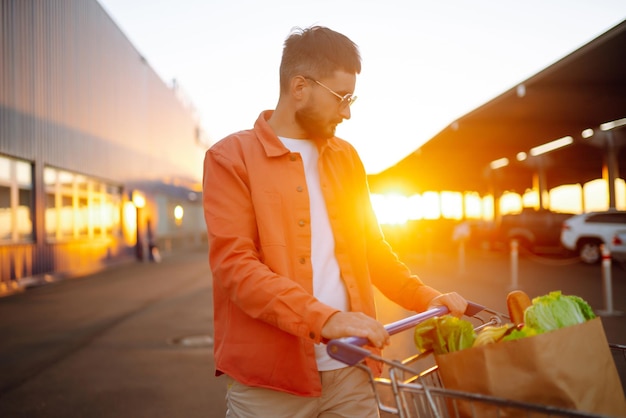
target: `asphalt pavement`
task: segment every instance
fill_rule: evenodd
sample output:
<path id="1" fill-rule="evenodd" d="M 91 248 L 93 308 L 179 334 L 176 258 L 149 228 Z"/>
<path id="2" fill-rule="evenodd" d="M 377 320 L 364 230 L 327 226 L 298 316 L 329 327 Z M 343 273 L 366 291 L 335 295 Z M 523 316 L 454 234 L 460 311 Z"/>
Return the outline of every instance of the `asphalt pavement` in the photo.
<path id="1" fill-rule="evenodd" d="M 200 248 L 168 255 L 159 264 L 130 262 L 95 274 L 30 288 L 23 292 L 0 299 L 0 417 L 117 417 L 186 417 L 224 417 L 224 379 L 214 377 L 212 350 L 212 304 L 211 277 L 205 249 Z M 506 294 L 514 287 L 523 289 L 532 297 L 554 290 L 583 297 L 598 312 L 607 310 L 606 294 L 601 266 L 585 266 L 573 260 L 550 257 L 522 256 L 513 276 L 510 254 L 479 250 L 466 250 L 464 258 L 455 252 L 444 254 L 409 254 L 404 259 L 424 281 L 443 291 L 456 290 L 471 300 L 506 313 Z M 608 341 L 626 345 L 626 269 L 615 264 L 611 270 L 613 311 L 601 317 Z M 378 295 L 379 314 L 383 323 L 393 322 L 408 314 Z M 411 344 L 397 339 L 386 353 L 388 357 L 402 357 L 411 351 Z"/>
<path id="2" fill-rule="evenodd" d="M 194 250 L 188 253 L 166 257 L 160 264 L 138 263 L 125 264 L 87 277 L 68 280 L 28 290 L 19 294 L 0 299 L 0 370 L 0 417 L 153 417 L 199 417 L 224 416 L 224 393 L 223 380 L 214 378 L 212 350 L 212 309 L 211 278 L 205 250 Z"/>

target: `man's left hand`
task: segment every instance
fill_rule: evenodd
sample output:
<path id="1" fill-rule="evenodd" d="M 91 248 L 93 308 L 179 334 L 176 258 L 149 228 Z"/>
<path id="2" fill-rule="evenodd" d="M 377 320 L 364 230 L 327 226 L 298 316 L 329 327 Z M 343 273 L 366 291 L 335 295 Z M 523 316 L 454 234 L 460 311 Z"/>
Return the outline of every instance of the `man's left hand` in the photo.
<path id="1" fill-rule="evenodd" d="M 440 306 L 446 306 L 449 310 L 451 315 L 458 317 L 464 316 L 463 315 L 467 309 L 468 301 L 459 294 L 455 292 L 448 293 L 442 294 L 432 299 L 428 307 L 430 309 Z"/>

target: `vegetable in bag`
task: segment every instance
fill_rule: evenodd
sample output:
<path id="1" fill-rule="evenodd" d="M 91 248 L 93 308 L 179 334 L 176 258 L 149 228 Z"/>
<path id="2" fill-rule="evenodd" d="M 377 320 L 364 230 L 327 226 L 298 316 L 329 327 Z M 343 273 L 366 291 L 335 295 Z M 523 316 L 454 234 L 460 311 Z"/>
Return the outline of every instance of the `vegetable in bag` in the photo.
<path id="1" fill-rule="evenodd" d="M 442 354 L 456 351 L 471 347 L 476 337 L 472 323 L 468 321 L 449 315 L 439 317 L 434 317 L 427 320 L 416 326 L 414 334 L 414 338 L 417 349 L 421 352 L 432 350 L 435 354 Z"/>
<path id="2" fill-rule="evenodd" d="M 513 340 L 544 333 L 569 326 L 585 322 L 596 317 L 590 305 L 580 297 L 573 295 L 564 295 L 559 291 L 554 291 L 545 295 L 533 298 L 532 305 L 525 310 L 524 315 L 524 324 L 521 329 L 515 330 L 503 338 L 504 341 Z"/>

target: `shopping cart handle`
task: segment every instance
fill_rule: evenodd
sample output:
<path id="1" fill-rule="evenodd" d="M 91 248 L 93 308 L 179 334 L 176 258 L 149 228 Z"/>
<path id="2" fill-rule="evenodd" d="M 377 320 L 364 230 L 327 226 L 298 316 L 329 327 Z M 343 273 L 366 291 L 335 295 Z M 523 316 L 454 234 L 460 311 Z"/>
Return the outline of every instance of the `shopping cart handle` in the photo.
<path id="1" fill-rule="evenodd" d="M 368 343 L 368 339 L 361 337 L 345 337 L 331 340 L 327 344 L 327 352 L 331 357 L 344 363 L 350 366 L 357 364 L 370 354 L 369 350 L 361 348 Z M 447 314 L 450 311 L 444 306 L 440 306 L 429 310 L 386 325 L 385 328 L 391 336 L 392 335 L 408 329 L 430 318 Z M 484 306 L 472 302 L 468 302 L 468 306 L 464 315 L 471 316 L 475 315 L 485 309 Z"/>

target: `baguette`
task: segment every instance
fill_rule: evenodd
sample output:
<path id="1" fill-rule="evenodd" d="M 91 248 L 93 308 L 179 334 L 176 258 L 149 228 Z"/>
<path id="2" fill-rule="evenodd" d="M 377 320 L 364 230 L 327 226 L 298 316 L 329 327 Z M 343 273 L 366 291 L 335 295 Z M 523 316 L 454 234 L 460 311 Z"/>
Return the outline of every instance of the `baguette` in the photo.
<path id="1" fill-rule="evenodd" d="M 507 306 L 510 318 L 512 323 L 517 326 L 524 323 L 524 313 L 526 309 L 531 305 L 531 301 L 528 295 L 523 291 L 519 290 L 515 290 L 510 292 L 507 296 Z"/>

